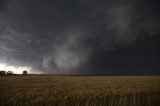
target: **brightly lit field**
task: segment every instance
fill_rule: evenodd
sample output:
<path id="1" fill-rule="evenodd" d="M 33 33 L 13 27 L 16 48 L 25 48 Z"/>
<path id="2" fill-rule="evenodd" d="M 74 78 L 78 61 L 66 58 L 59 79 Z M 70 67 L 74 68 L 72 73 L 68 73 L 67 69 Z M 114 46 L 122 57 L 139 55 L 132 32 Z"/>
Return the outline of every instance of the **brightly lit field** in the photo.
<path id="1" fill-rule="evenodd" d="M 4 76 L 0 78 L 0 106 L 160 106 L 160 76 Z"/>

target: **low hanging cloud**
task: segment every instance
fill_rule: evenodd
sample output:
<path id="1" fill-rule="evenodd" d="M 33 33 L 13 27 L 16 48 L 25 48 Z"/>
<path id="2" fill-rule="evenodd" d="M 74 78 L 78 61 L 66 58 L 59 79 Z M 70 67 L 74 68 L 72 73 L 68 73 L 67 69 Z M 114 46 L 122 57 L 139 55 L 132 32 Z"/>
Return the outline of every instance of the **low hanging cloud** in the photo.
<path id="1" fill-rule="evenodd" d="M 54 57 L 54 61 L 58 67 L 58 68 L 62 69 L 61 68 L 65 70 L 65 69 L 69 70 L 73 68 L 73 69 L 76 68 L 80 67 L 82 65 L 86 62 L 87 62 L 87 61 L 89 54 L 89 49 L 84 47 L 86 46 L 82 44 L 81 43 L 83 42 L 79 42 L 78 40 L 79 39 L 74 36 L 74 35 L 70 35 L 67 39 L 67 41 L 66 41 L 61 45 L 57 47 L 56 46 L 56 51 Z"/>
<path id="2" fill-rule="evenodd" d="M 62 40 L 64 41 L 57 45 L 57 44 L 52 45 L 55 47 L 53 47 L 54 49 L 53 54 L 49 55 L 49 57 L 45 58 L 44 57 L 43 64 L 44 68 L 51 70 L 55 69 L 55 71 L 58 71 L 63 73 L 64 71 L 67 72 L 71 71 L 72 70 L 76 70 L 82 66 L 89 61 L 90 49 L 84 45 L 82 40 L 84 39 L 83 37 L 85 36 L 81 35 L 74 35 L 77 33 L 71 33 L 70 32 L 65 41 L 64 39 Z"/>
<path id="3" fill-rule="evenodd" d="M 125 69 L 130 70 L 128 67 L 138 69 L 160 69 L 158 65 L 160 63 L 158 54 L 159 52 L 157 47 L 159 38 L 154 39 L 160 35 L 160 18 L 158 1 L 154 0 L 153 1 L 147 0 L 133 0 L 129 1 L 119 0 L 81 0 L 76 1 L 74 0 L 66 1 L 64 0 L 60 1 L 44 0 L 46 1 L 28 0 L 1 0 L 0 3 L 0 62 L 2 63 L 19 66 L 23 66 L 31 68 L 33 72 L 38 71 L 45 73 L 62 74 L 79 74 L 114 73 L 132 73 L 132 71 L 121 71 L 123 72 L 112 71 L 117 67 L 116 71 Z M 140 46 L 139 41 L 143 44 L 149 45 L 146 51 L 146 46 L 142 47 L 142 51 L 138 50 Z M 151 37 L 152 41 L 148 41 L 147 37 Z M 144 71 L 141 73 L 150 73 Z M 125 53 L 129 58 L 124 56 Z M 146 55 L 141 56 L 141 53 Z M 109 73 L 108 70 L 112 70 Z M 137 43 L 139 46 L 136 46 Z"/>

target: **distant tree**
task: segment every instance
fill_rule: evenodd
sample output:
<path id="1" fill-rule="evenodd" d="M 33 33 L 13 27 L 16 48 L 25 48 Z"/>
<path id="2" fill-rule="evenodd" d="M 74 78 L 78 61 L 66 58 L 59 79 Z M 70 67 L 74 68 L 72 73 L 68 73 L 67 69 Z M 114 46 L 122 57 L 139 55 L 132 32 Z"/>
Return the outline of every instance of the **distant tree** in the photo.
<path id="1" fill-rule="evenodd" d="M 22 75 L 23 73 L 23 75 L 27 75 L 27 71 L 25 71 L 27 70 L 23 71 Z"/>
<path id="2" fill-rule="evenodd" d="M 7 71 L 7 75 L 13 75 L 13 71 Z"/>
<path id="3" fill-rule="evenodd" d="M 6 73 L 6 71 L 0 71 L 0 76 L 7 74 Z"/>

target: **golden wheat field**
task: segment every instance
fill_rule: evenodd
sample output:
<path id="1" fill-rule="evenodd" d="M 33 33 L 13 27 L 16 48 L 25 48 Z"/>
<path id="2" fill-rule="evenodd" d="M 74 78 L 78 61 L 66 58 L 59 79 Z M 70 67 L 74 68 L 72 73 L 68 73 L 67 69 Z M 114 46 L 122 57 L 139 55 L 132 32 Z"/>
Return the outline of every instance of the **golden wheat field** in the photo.
<path id="1" fill-rule="evenodd" d="M 5 76 L 0 78 L 0 106 L 160 106 L 160 76 Z"/>

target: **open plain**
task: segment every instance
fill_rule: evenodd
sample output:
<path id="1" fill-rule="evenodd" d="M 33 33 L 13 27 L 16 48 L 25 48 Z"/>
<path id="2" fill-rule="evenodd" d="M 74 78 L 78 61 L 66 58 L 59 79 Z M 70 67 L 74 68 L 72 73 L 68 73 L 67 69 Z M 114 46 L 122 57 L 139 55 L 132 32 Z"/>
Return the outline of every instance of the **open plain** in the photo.
<path id="1" fill-rule="evenodd" d="M 31 76 L 6 76 L 0 77 L 0 106 L 160 106 L 160 76 Z"/>

